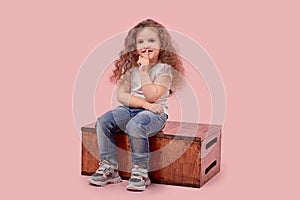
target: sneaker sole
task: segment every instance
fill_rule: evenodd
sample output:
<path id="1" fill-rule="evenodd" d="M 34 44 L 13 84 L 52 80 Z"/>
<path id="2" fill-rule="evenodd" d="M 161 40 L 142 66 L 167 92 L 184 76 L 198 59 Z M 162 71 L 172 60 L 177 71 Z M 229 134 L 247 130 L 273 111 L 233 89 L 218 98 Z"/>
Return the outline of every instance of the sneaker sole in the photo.
<path id="1" fill-rule="evenodd" d="M 141 186 L 139 186 L 132 184 L 129 183 L 127 186 L 127 190 L 134 191 L 145 191 L 146 190 L 146 186 L 147 188 L 151 183 L 150 179 L 149 181 L 145 182 L 145 185 Z"/>
<path id="2" fill-rule="evenodd" d="M 118 177 L 113 179 L 109 179 L 103 182 L 101 181 L 95 181 L 89 177 L 89 178 L 88 180 L 90 184 L 98 186 L 102 186 L 101 187 L 106 185 L 110 183 L 115 184 L 121 182 L 122 182 L 122 181 L 121 177 Z"/>

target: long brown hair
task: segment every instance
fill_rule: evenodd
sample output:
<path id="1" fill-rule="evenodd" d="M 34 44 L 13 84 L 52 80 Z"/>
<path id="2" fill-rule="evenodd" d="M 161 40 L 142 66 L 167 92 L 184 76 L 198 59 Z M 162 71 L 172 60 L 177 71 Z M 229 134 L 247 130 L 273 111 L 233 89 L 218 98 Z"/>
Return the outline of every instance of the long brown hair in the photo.
<path id="1" fill-rule="evenodd" d="M 173 69 L 173 89 L 171 86 L 171 90 L 174 91 L 181 87 L 183 83 L 182 75 L 184 74 L 184 69 L 182 66 L 182 62 L 180 58 L 177 54 L 170 35 L 164 26 L 157 22 L 151 19 L 146 19 L 135 26 L 129 31 L 125 39 L 124 48 L 120 53 L 118 59 L 114 61 L 115 68 L 112 75 L 109 79 L 113 82 L 117 82 L 123 74 L 133 67 L 137 66 L 138 54 L 136 48 L 136 39 L 137 33 L 141 31 L 143 28 L 150 27 L 154 28 L 157 30 L 160 41 L 161 46 L 158 60 L 163 63 L 169 64 Z"/>

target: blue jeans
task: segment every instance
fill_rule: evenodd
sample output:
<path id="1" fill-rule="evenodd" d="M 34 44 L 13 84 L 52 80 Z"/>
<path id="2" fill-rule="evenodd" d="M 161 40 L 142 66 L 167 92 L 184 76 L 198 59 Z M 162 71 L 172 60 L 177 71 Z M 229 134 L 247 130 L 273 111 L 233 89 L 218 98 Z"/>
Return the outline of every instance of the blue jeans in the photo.
<path id="1" fill-rule="evenodd" d="M 109 111 L 97 119 L 96 128 L 98 143 L 100 154 L 100 161 L 107 160 L 114 163 L 117 163 L 117 154 L 114 135 L 120 133 L 120 131 L 127 133 L 130 143 L 131 148 L 132 166 L 137 165 L 143 168 L 148 169 L 149 165 L 150 154 L 149 149 L 149 142 L 148 137 L 152 136 L 160 131 L 164 126 L 168 117 L 166 113 L 158 114 L 144 109 L 138 108 L 133 108 L 125 106 L 120 106 L 110 111 Z"/>

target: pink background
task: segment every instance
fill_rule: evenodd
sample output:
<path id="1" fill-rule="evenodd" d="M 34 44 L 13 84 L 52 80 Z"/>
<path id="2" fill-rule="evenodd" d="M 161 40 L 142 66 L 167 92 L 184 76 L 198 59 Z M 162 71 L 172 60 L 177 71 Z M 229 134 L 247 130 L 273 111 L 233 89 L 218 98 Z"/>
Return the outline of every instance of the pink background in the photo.
<path id="1" fill-rule="evenodd" d="M 155 199 L 159 198 L 178 199 L 261 199 L 265 198 L 278 199 L 299 199 L 299 133 L 299 69 L 300 65 L 299 58 L 300 35 L 299 24 L 299 4 L 294 1 L 237 1 L 185 1 L 178 3 L 171 1 L 121 1 L 110 0 L 106 2 L 94 1 L 50 1 L 46 2 L 29 0 L 0 3 L 0 17 L 1 35 L 0 39 L 1 93 L 1 163 L 0 178 L 1 188 L 0 199 L 7 199 L 102 199 L 106 197 L 110 199 Z M 223 131 L 222 152 L 222 171 L 203 187 L 199 189 L 153 184 L 145 193 L 130 193 L 125 190 L 126 182 L 101 188 L 89 186 L 85 176 L 80 176 L 80 140 L 73 121 L 72 106 L 72 92 L 77 73 L 83 61 L 94 47 L 111 36 L 127 30 L 140 21 L 148 17 L 152 17 L 169 28 L 184 33 L 203 45 L 217 65 L 224 82 L 227 99 L 227 113 Z"/>

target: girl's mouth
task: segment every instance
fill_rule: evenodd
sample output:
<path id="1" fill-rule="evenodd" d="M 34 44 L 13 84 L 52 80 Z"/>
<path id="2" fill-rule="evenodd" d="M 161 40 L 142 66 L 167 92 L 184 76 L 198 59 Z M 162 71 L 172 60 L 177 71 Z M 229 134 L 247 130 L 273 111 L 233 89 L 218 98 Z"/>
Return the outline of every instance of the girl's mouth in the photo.
<path id="1" fill-rule="evenodd" d="M 152 53 L 154 51 L 151 49 L 146 49 L 141 51 L 143 52 L 141 53 Z"/>

